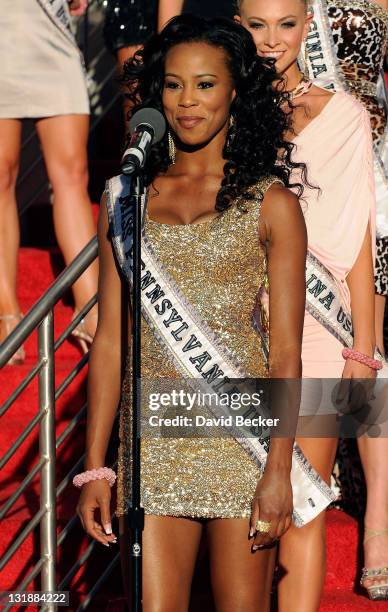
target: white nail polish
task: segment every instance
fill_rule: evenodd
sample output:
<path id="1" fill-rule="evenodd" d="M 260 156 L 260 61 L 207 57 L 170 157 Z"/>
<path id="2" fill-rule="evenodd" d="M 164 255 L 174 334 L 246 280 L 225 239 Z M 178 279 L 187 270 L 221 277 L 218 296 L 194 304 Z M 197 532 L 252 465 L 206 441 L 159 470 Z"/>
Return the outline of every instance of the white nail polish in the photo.
<path id="1" fill-rule="evenodd" d="M 252 527 L 249 533 L 249 537 L 252 538 L 254 534 L 254 530 Z"/>
<path id="2" fill-rule="evenodd" d="M 105 532 L 107 535 L 111 535 L 112 533 L 112 527 L 110 523 L 108 523 L 103 525 Z"/>

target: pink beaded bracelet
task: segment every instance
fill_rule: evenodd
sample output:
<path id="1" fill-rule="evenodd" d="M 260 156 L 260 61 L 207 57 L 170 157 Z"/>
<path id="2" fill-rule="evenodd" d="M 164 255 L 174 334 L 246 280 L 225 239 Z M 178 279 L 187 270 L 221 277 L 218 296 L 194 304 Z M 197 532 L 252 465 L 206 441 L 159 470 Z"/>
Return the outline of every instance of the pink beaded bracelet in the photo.
<path id="1" fill-rule="evenodd" d="M 103 467 L 102 468 L 89 470 L 76 475 L 73 479 L 73 485 L 80 488 L 85 484 L 91 481 L 106 479 L 111 487 L 115 484 L 116 478 L 116 474 L 111 468 Z"/>
<path id="2" fill-rule="evenodd" d="M 365 365 L 374 370 L 381 370 L 383 366 L 381 361 L 370 357 L 362 353 L 350 348 L 346 348 L 342 350 L 342 355 L 345 360 L 350 359 L 356 361 Z"/>

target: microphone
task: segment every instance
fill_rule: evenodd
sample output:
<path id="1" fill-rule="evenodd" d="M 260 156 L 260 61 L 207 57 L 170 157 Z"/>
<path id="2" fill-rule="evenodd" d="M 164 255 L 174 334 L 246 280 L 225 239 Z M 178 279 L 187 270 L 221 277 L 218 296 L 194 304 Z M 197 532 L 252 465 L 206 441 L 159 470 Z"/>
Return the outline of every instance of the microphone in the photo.
<path id="1" fill-rule="evenodd" d="M 136 112 L 131 119 L 129 126 L 132 136 L 129 144 L 122 158 L 121 167 L 123 174 L 128 175 L 136 173 L 143 168 L 152 145 L 158 142 L 163 138 L 166 128 L 166 123 L 164 117 L 158 110 L 151 108 L 145 108 Z"/>

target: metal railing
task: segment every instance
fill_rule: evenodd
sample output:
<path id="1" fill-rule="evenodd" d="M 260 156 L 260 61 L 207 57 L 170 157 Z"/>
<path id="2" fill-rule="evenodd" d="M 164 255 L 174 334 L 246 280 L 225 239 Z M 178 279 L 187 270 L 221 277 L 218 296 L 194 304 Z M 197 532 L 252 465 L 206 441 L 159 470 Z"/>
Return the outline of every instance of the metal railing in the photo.
<path id="1" fill-rule="evenodd" d="M 0 520 L 6 518 L 36 477 L 40 476 L 39 509 L 21 529 L 0 559 L 0 571 L 4 570 L 13 559 L 19 548 L 28 537 L 39 528 L 38 561 L 33 560 L 26 575 L 13 590 L 26 591 L 40 574 L 40 590 L 51 592 L 68 589 L 80 568 L 84 566 L 95 550 L 96 542 L 91 542 L 78 559 L 74 559 L 70 568 L 59 582 L 58 577 L 57 551 L 80 523 L 74 515 L 57 535 L 58 522 L 56 510 L 58 498 L 62 495 L 76 473 L 82 470 L 84 455 L 80 456 L 70 470 L 57 486 L 55 479 L 57 454 L 86 415 L 86 402 L 70 421 L 57 439 L 55 427 L 56 403 L 70 385 L 82 372 L 88 361 L 88 355 L 84 355 L 57 388 L 55 388 L 55 357 L 58 350 L 83 318 L 96 303 L 96 296 L 83 308 L 59 337 L 54 340 L 54 308 L 64 295 L 97 257 L 97 240 L 95 237 L 73 262 L 56 280 L 0 346 L 0 369 L 4 366 L 34 331 L 38 329 L 38 359 L 29 372 L 0 407 L 0 417 L 5 416 L 21 395 L 38 376 L 38 405 L 36 413 L 16 439 L 0 458 L 0 471 L 9 463 L 26 440 L 30 440 L 39 427 L 39 450 L 36 454 L 35 463 L 21 482 L 0 507 Z M 92 133 L 121 95 L 118 90 L 109 96 L 105 94 L 116 71 L 115 65 L 107 61 L 107 52 L 99 40 L 101 36 L 101 7 L 96 0 L 89 0 L 89 8 L 84 18 L 80 20 L 80 41 L 93 87 L 90 92 L 91 106 L 91 118 L 90 133 Z M 117 563 L 119 557 L 118 553 L 99 576 L 77 608 L 77 612 L 86 609 Z M 18 211 L 22 215 L 47 188 L 47 179 L 43 178 L 32 186 L 28 197 Z M 18 188 L 26 182 L 42 161 L 42 155 L 38 153 L 18 179 Z M 32 130 L 22 144 L 23 150 L 33 144 L 37 134 Z M 40 609 L 51 612 L 57 608 L 51 603 Z M 13 606 L 9 605 L 1 609 L 8 610 Z M 98 80 L 93 79 L 98 72 Z"/>
<path id="2" fill-rule="evenodd" d="M 4 416 L 26 387 L 38 376 L 39 380 L 38 396 L 39 406 L 37 413 L 0 460 L 0 470 L 4 467 L 35 428 L 39 425 L 39 454 L 37 462 L 8 500 L 0 509 L 0 520 L 5 517 L 34 478 L 40 471 L 40 508 L 9 547 L 0 560 L 0 571 L 6 566 L 26 538 L 40 523 L 40 552 L 39 559 L 24 579 L 14 590 L 24 591 L 37 576 L 41 573 L 41 590 L 53 592 L 66 589 L 79 569 L 91 555 L 95 546 L 95 542 L 90 543 L 83 555 L 73 565 L 61 582 L 57 584 L 57 549 L 69 535 L 78 522 L 78 518 L 74 515 L 57 536 L 56 501 L 82 465 L 84 457 L 82 455 L 57 487 L 55 479 L 56 453 L 61 445 L 72 433 L 79 422 L 85 417 L 86 405 L 75 415 L 56 441 L 55 430 L 55 407 L 58 400 L 88 362 L 88 354 L 84 355 L 59 386 L 55 390 L 55 354 L 81 320 L 97 302 L 97 296 L 93 297 L 72 321 L 58 339 L 54 341 L 54 307 L 97 257 L 97 238 L 94 238 L 63 272 L 25 316 L 15 329 L 0 346 L 0 368 L 4 366 L 35 329 L 38 328 L 38 361 L 0 408 L 0 416 Z M 77 610 L 82 610 L 87 608 L 93 596 L 117 563 L 119 555 L 115 556 Z M 41 608 L 51 612 L 57 608 L 52 603 Z M 10 605 L 3 610 L 11 609 Z"/>

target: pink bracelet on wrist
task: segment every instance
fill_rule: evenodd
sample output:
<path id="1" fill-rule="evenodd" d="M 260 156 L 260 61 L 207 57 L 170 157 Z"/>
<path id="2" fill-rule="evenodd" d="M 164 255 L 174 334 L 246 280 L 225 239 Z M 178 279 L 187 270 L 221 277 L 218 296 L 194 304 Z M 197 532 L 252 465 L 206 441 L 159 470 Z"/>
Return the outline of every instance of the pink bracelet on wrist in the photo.
<path id="1" fill-rule="evenodd" d="M 345 360 L 350 359 L 356 361 L 365 365 L 374 370 L 381 370 L 383 366 L 382 361 L 372 358 L 358 351 L 348 348 L 342 350 L 342 355 Z"/>
<path id="2" fill-rule="evenodd" d="M 110 468 L 104 467 L 100 467 L 102 468 L 89 470 L 76 475 L 73 479 L 73 485 L 80 488 L 85 484 L 91 481 L 106 479 L 112 488 L 116 480 L 116 473 Z"/>

